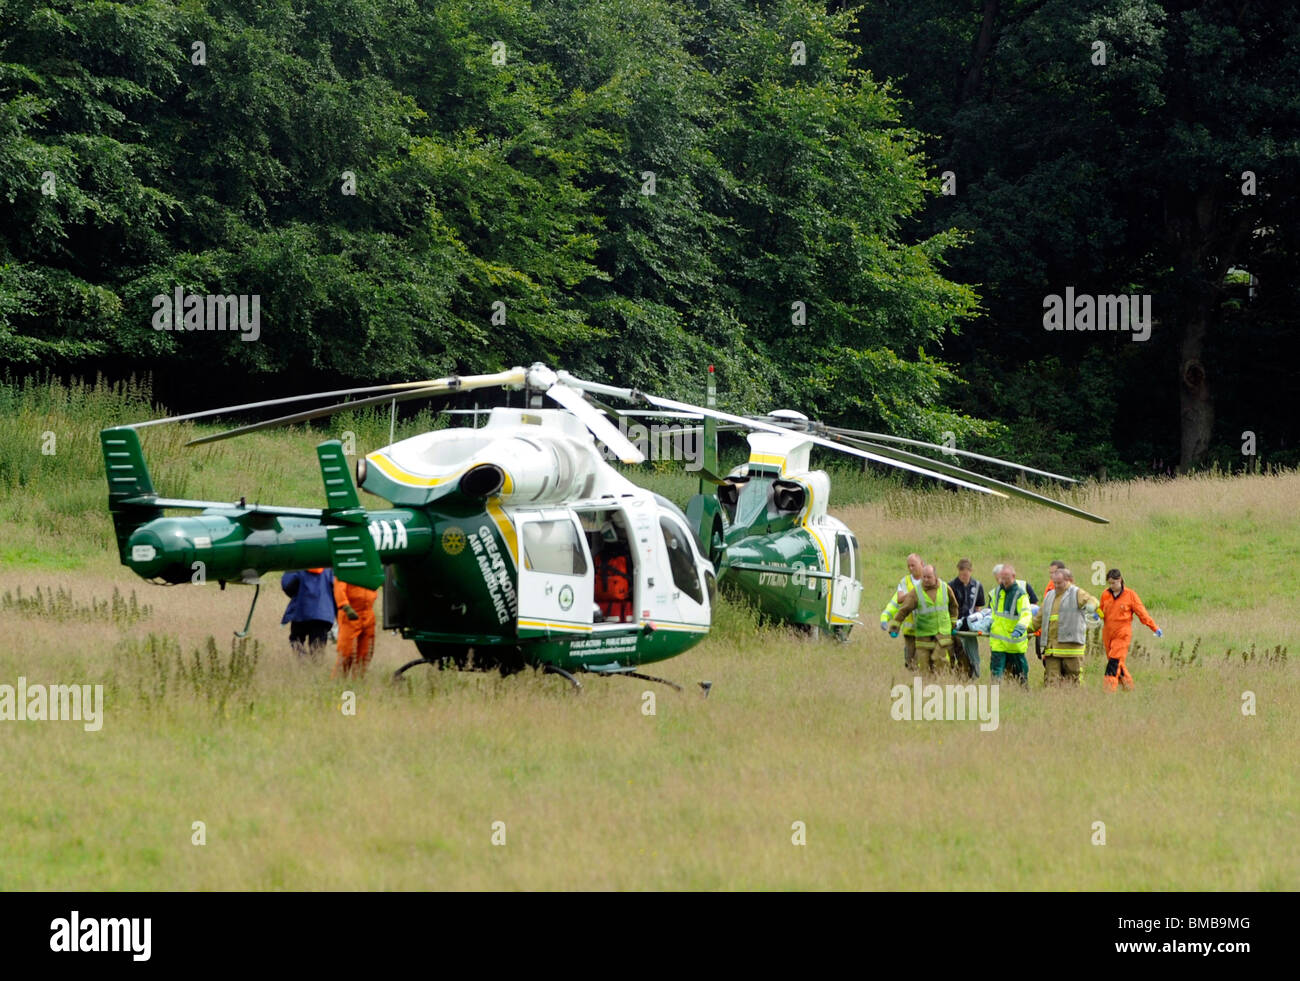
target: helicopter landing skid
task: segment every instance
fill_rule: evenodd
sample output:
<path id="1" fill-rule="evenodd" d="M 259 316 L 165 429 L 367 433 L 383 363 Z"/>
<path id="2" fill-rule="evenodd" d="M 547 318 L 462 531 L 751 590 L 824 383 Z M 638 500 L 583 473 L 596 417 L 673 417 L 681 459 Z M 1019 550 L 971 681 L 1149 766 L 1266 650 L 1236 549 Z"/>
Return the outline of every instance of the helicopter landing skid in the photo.
<path id="1" fill-rule="evenodd" d="M 547 663 L 543 668 L 543 674 L 555 674 L 559 675 L 570 682 L 576 692 L 581 692 L 583 686 L 573 674 L 563 669 Z"/>
<path id="2" fill-rule="evenodd" d="M 583 688 L 582 684 L 571 672 L 550 664 L 545 664 L 542 669 L 544 674 L 553 674 L 558 675 L 570 683 L 575 692 L 581 692 Z M 669 680 L 636 672 L 623 671 L 616 673 L 622 676 L 664 684 L 679 692 L 684 691 L 681 686 Z M 409 669 L 424 664 L 439 666 L 437 661 L 422 657 L 408 662 L 395 671 L 392 678 L 394 682 L 401 680 L 402 675 Z M 703 693 L 708 694 L 707 686 Z"/>
<path id="3" fill-rule="evenodd" d="M 251 629 L 251 624 L 253 615 L 260 592 L 260 581 L 255 584 L 255 589 L 243 630 L 238 630 L 234 631 L 234 636 L 238 639 L 243 639 L 249 636 Z"/>
<path id="4" fill-rule="evenodd" d="M 669 680 L 635 672 L 621 672 L 622 676 L 664 684 L 681 693 L 684 689 L 679 685 Z"/>
<path id="5" fill-rule="evenodd" d="M 411 661 L 398 668 L 394 673 L 392 679 L 395 682 L 400 680 L 404 672 L 413 667 L 423 664 L 429 664 L 437 667 L 437 662 L 422 657 Z"/>

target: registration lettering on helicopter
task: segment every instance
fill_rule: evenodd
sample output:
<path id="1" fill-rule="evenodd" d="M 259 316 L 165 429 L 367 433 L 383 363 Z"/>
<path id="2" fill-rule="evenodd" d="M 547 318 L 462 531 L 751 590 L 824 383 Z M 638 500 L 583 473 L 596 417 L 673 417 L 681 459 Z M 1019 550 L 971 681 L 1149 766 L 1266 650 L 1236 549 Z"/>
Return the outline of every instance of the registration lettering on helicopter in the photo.
<path id="1" fill-rule="evenodd" d="M 800 561 L 794 561 L 791 566 L 792 572 L 759 572 L 759 586 L 772 586 L 783 588 L 792 585 L 797 589 L 806 586 L 813 590 L 817 589 L 816 579 L 811 578 L 807 575 L 804 563 Z"/>
<path id="2" fill-rule="evenodd" d="M 408 544 L 408 537 L 405 525 L 400 521 L 380 520 L 370 522 L 368 528 L 377 550 L 386 550 L 406 548 Z"/>
<path id="3" fill-rule="evenodd" d="M 590 651 L 601 651 L 625 649 L 635 649 L 637 640 L 636 635 L 620 635 L 618 636 L 588 638 L 572 641 L 569 648 L 571 652 Z"/>

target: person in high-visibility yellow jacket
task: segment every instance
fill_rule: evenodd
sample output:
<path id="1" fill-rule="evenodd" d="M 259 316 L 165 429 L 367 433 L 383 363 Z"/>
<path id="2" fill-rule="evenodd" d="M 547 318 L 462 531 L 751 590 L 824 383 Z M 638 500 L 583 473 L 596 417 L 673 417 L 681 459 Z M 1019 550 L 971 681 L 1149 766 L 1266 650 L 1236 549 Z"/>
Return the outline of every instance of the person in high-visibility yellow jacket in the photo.
<path id="1" fill-rule="evenodd" d="M 918 554 L 912 553 L 907 558 L 908 573 L 900 581 L 893 596 L 881 614 L 880 623 L 882 631 L 888 629 L 888 624 L 898 612 L 899 606 L 905 595 L 915 591 L 920 582 L 924 564 Z M 915 670 L 917 664 L 915 638 L 915 615 L 909 615 L 900 622 L 904 645 L 904 664 L 907 669 Z"/>
<path id="2" fill-rule="evenodd" d="M 950 662 L 950 653 L 954 647 L 957 614 L 960 608 L 952 587 L 939 579 L 932 565 L 926 565 L 922 571 L 922 578 L 916 589 L 907 593 L 898 606 L 898 611 L 889 624 L 891 636 L 897 635 L 902 617 L 914 611 L 915 639 L 918 666 L 921 671 L 930 673 L 948 669 Z"/>
<path id="3" fill-rule="evenodd" d="M 1028 684 L 1028 664 L 1026 656 L 1028 648 L 1028 633 L 1031 620 L 1030 602 L 1026 589 L 1017 581 L 1014 566 L 1008 562 L 1003 563 L 997 574 L 998 582 L 989 598 L 992 620 L 990 631 L 990 673 L 993 678 L 1000 680 L 1005 669 L 1022 684 Z"/>
<path id="4" fill-rule="evenodd" d="M 1078 685 L 1081 678 L 1089 620 L 1096 619 L 1099 601 L 1077 586 L 1069 569 L 1062 567 L 1054 570 L 1052 576 L 1052 589 L 1045 593 L 1038 613 L 1032 617 L 1031 630 L 1042 631 L 1044 653 L 1045 685 L 1053 685 L 1064 680 Z"/>

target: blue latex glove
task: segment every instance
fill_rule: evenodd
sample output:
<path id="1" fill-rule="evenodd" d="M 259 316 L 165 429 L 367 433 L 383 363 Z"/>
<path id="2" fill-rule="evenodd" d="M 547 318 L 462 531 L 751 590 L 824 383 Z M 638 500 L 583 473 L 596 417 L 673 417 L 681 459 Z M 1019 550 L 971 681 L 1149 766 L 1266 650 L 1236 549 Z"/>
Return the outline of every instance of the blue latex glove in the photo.
<path id="1" fill-rule="evenodd" d="M 891 638 L 895 638 L 896 639 L 899 635 L 897 630 L 891 630 L 889 633 Z"/>
<path id="2" fill-rule="evenodd" d="M 1012 639 L 1017 640 L 1024 636 L 1025 636 L 1026 630 L 1024 626 L 1018 625 L 1013 630 L 1010 636 Z"/>
<path id="3" fill-rule="evenodd" d="M 882 620 L 880 623 L 880 629 L 883 631 L 887 630 L 888 626 L 887 621 Z"/>
<path id="4" fill-rule="evenodd" d="M 1154 635 L 1158 638 L 1163 638 L 1163 629 L 1157 628 Z"/>
<path id="5" fill-rule="evenodd" d="M 958 624 L 954 624 L 952 627 L 951 632 L 954 635 L 958 634 L 960 628 Z"/>

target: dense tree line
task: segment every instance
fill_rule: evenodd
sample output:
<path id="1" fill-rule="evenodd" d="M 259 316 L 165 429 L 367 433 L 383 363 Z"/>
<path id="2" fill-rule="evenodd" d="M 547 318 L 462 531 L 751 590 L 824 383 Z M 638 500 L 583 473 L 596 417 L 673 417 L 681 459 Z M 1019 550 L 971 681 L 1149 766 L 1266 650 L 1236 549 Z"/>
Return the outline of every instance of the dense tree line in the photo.
<path id="1" fill-rule="evenodd" d="M 211 0 L 202 3 L 0 0 L 0 368 L 9 372 L 153 372 L 155 391 L 179 409 L 242 399 L 259 392 L 489 370 L 540 358 L 594 376 L 686 396 L 698 391 L 701 366 L 716 363 L 731 407 L 790 405 L 816 415 L 933 438 L 943 435 L 1089 471 L 1178 459 L 1192 464 L 1226 452 L 1237 428 L 1259 430 L 1262 449 L 1276 450 L 1297 428 L 1268 411 L 1266 388 L 1286 369 L 1281 334 L 1294 323 L 1296 22 L 1282 4 L 874 2 L 630 0 Z M 1148 343 L 1043 332 L 1042 298 L 1065 284 L 1100 293 L 1153 293 L 1157 324 Z M 158 329 L 158 300 L 176 293 L 258 296 L 261 328 L 254 342 L 229 333 Z M 1233 197 L 1243 170 L 1258 173 L 1259 195 Z M 1257 277 L 1258 290 L 1226 286 L 1231 268 Z M 1089 63 L 1094 39 L 1110 45 L 1105 67 Z M 940 194 L 944 172 L 956 174 L 956 195 Z"/>
<path id="2" fill-rule="evenodd" d="M 977 286 L 985 315 L 944 350 L 971 383 L 959 391 L 954 406 L 1008 422 L 1003 446 L 1034 446 L 1046 463 L 1045 441 L 1084 466 L 1131 461 L 1139 471 L 1218 462 L 1240 469 L 1245 448 L 1277 462 L 1300 463 L 1300 428 L 1283 399 L 1300 369 L 1296 346 L 1300 307 L 1300 7 L 1282 0 L 871 0 L 863 5 L 856 33 L 863 64 L 894 80 L 909 103 L 904 118 L 931 136 L 925 147 L 934 171 L 952 173 L 957 193 L 937 197 L 923 215 L 919 229 L 968 229 L 971 245 L 954 253 L 950 275 Z M 1044 330 L 1044 298 L 1071 286 L 1082 294 L 1150 294 L 1153 324 L 1149 339 Z"/>

